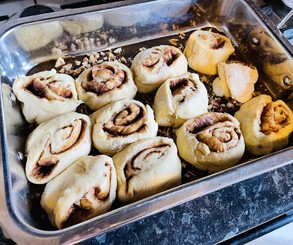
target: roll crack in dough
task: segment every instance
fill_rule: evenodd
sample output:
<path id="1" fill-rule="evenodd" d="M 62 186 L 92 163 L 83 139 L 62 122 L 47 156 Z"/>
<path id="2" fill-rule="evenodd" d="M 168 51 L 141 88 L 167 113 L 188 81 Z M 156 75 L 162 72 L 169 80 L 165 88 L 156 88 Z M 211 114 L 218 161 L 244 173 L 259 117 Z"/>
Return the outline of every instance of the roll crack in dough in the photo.
<path id="1" fill-rule="evenodd" d="M 167 78 L 179 76 L 187 72 L 187 61 L 185 57 L 181 51 L 177 48 L 172 46 L 164 45 L 160 45 L 144 50 L 140 52 L 134 57 L 131 68 L 133 72 L 135 82 L 139 92 L 142 93 L 147 93 L 156 90 Z"/>
<path id="2" fill-rule="evenodd" d="M 131 144 L 118 153 L 113 156 L 114 165 L 115 165 L 117 173 L 117 180 L 118 184 L 117 195 L 118 199 L 122 202 L 132 202 L 160 192 L 178 185 L 181 183 L 181 163 L 179 158 L 177 155 L 177 149 L 172 139 L 164 137 L 157 137 L 140 140 Z"/>
<path id="3" fill-rule="evenodd" d="M 105 106 L 91 115 L 93 126 L 93 130 L 92 137 L 95 148 L 104 154 L 112 155 L 123 149 L 127 145 L 141 139 L 157 136 L 158 125 L 155 121 L 153 111 L 148 105 L 145 105 L 140 102 L 135 100 L 125 99 Z"/>
<path id="4" fill-rule="evenodd" d="M 203 83 L 199 79 L 199 75 L 192 73 L 187 73 L 178 77 L 168 79 L 161 85 L 156 94 L 154 101 L 154 105 L 155 117 L 157 122 L 159 126 L 169 126 L 178 127 L 182 125 L 186 120 L 194 117 L 204 113 L 208 111 L 208 96 L 207 91 Z"/>
<path id="5" fill-rule="evenodd" d="M 250 66 L 238 61 L 229 61 L 225 62 L 221 62 L 217 64 L 218 71 L 219 77 L 214 80 L 213 85 L 213 90 L 215 95 L 229 97 L 239 102 L 243 103 L 251 99 L 252 95 L 254 91 L 254 85 L 258 79 L 258 72 L 256 68 L 252 66 Z"/>
<path id="6" fill-rule="evenodd" d="M 136 95 L 137 89 L 134 83 L 131 70 L 124 65 L 116 61 L 110 62 L 105 62 L 99 65 L 95 65 L 90 69 L 83 71 L 81 75 L 77 78 L 76 82 L 76 86 L 79 97 L 79 99 L 83 100 L 85 104 L 89 106 L 92 110 L 96 110 L 109 103 L 128 98 L 131 99 Z"/>
<path id="7" fill-rule="evenodd" d="M 80 158 L 62 173 L 47 184 L 41 198 L 41 206 L 47 213 L 52 225 L 60 229 L 79 223 L 104 213 L 108 211 L 116 197 L 117 184 L 115 167 L 111 158 L 104 155 L 100 155 L 96 156 L 84 156 Z"/>
<path id="8" fill-rule="evenodd" d="M 93 15 L 82 16 L 84 17 L 79 16 L 72 19 L 64 20 L 60 22 L 61 26 L 68 32 L 72 35 L 78 35 L 98 30 L 99 29 L 103 26 L 104 20 L 103 16 L 98 14 L 91 14 Z"/>
<path id="9" fill-rule="evenodd" d="M 196 167 L 201 170 L 207 170 L 210 172 L 217 172 L 228 168 L 238 163 L 243 155 L 244 154 L 245 146 L 243 137 L 239 127 L 239 123 L 236 118 L 226 113 L 222 113 L 210 112 L 188 120 L 176 131 L 177 139 L 176 141 L 179 153 L 182 158 Z"/>
<path id="10" fill-rule="evenodd" d="M 223 35 L 215 33 L 208 31 L 204 31 L 198 30 L 193 32 L 188 39 L 184 52 L 185 55 L 188 61 L 188 64 L 190 68 L 201 73 L 211 75 L 217 75 L 217 65 L 219 62 L 226 61 L 228 58 L 235 50 L 231 43 L 230 39 Z"/>
<path id="11" fill-rule="evenodd" d="M 16 29 L 15 33 L 17 40 L 24 50 L 28 51 L 32 51 L 41 49 L 54 40 L 55 40 L 63 34 L 63 29 L 58 21 L 54 21 L 54 22 L 45 23 L 28 26 L 23 26 Z"/>
<path id="12" fill-rule="evenodd" d="M 77 99 L 77 92 L 75 87 L 74 80 L 71 76 L 64 74 L 59 74 L 54 70 L 35 73 L 34 75 L 21 77 L 15 80 L 13 84 L 13 91 L 19 101 L 22 102 L 22 110 L 26 120 L 30 123 L 36 122 L 39 124 L 43 122 L 65 113 L 75 111 L 78 106 L 83 102 Z"/>
<path id="13" fill-rule="evenodd" d="M 41 124 L 28 136 L 25 148 L 25 152 L 27 156 L 26 167 L 26 175 L 29 181 L 36 184 L 44 184 L 51 180 L 75 161 L 82 156 L 86 155 L 90 152 L 91 146 L 91 121 L 87 115 L 71 112 L 59 116 L 51 120 Z"/>
<path id="14" fill-rule="evenodd" d="M 248 151 L 255 155 L 262 155 L 269 154 L 270 152 L 284 148 L 288 143 L 289 137 L 293 129 L 293 117 L 292 112 L 288 106 L 281 100 L 273 102 L 271 97 L 267 95 L 261 95 L 253 98 L 241 106 L 239 111 L 235 113 L 235 117 L 239 120 L 245 141 L 246 147 Z"/>

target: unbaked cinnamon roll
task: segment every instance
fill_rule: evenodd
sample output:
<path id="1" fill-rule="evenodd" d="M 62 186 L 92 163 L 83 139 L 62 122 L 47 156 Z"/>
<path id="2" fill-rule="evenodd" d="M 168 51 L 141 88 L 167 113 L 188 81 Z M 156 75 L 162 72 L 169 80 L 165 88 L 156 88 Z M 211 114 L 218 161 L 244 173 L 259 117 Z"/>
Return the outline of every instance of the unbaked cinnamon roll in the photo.
<path id="1" fill-rule="evenodd" d="M 200 72 L 204 74 L 213 75 L 217 74 L 217 65 L 219 62 L 226 61 L 230 55 L 234 52 L 234 48 L 229 38 L 226 37 L 226 36 L 208 31 L 197 30 L 191 34 L 188 40 L 185 48 L 184 53 L 188 61 L 189 67 L 196 71 Z"/>
<path id="2" fill-rule="evenodd" d="M 254 85 L 258 79 L 258 70 L 254 67 L 238 61 L 228 61 L 226 62 L 221 62 L 217 64 L 218 71 L 219 77 L 214 80 L 213 85 L 213 89 L 214 93 L 218 96 L 222 96 L 229 97 L 239 102 L 243 103 L 251 99 L 252 95 L 254 91 Z"/>
<path id="3" fill-rule="evenodd" d="M 239 111 L 235 113 L 235 117 L 239 120 L 245 141 L 246 147 L 248 151 L 255 155 L 262 155 L 269 154 L 270 152 L 284 148 L 288 143 L 289 137 L 293 130 L 293 115 L 290 109 L 283 101 L 279 100 L 273 102 L 270 96 L 266 95 L 262 95 L 253 98 L 241 106 Z"/>
<path id="4" fill-rule="evenodd" d="M 97 156 L 85 156 L 80 158 L 58 176 L 47 184 L 41 198 L 41 206 L 47 213 L 52 224 L 59 229 L 73 225 L 89 219 L 108 211 L 116 197 L 116 190 L 117 184 L 115 167 L 111 158 L 104 155 L 99 155 Z"/>
<path id="5" fill-rule="evenodd" d="M 186 120 L 207 112 L 208 106 L 208 96 L 207 91 L 204 85 L 200 81 L 198 75 L 193 73 L 188 73 L 177 77 L 168 79 L 161 85 L 156 94 L 154 101 L 154 105 L 155 117 L 158 125 L 163 126 L 169 126 L 178 127 L 182 125 Z"/>
<path id="6" fill-rule="evenodd" d="M 144 138 L 155 137 L 157 133 L 158 126 L 154 119 L 153 111 L 147 104 L 146 106 L 139 101 L 126 99 L 105 106 L 92 115 L 93 129 L 92 137 L 94 146 L 102 153 L 113 155 L 123 148 L 128 144 Z"/>
<path id="7" fill-rule="evenodd" d="M 57 117 L 41 124 L 31 133 L 27 139 L 25 150 L 27 156 L 26 167 L 26 174 L 29 181 L 36 184 L 45 184 L 56 176 L 80 157 L 89 154 L 91 147 L 91 123 L 89 117 L 85 115 L 73 112 L 71 112 Z"/>
<path id="8" fill-rule="evenodd" d="M 18 100 L 22 102 L 22 108 L 24 116 L 29 123 L 37 122 L 39 124 L 43 122 L 65 113 L 74 111 L 83 102 L 77 99 L 77 94 L 73 78 L 65 74 L 57 74 L 55 70 L 45 71 L 37 73 L 31 76 L 26 76 L 16 79 L 13 85 L 13 91 Z"/>
<path id="9" fill-rule="evenodd" d="M 174 143 L 172 139 L 164 137 L 156 137 L 154 138 L 144 139 L 131 144 L 115 155 L 113 157 L 114 164 L 116 168 L 118 185 L 117 194 L 118 199 L 122 202 L 132 202 L 160 192 L 180 184 L 181 180 L 181 163 L 177 153 L 176 145 Z"/>
<path id="10" fill-rule="evenodd" d="M 84 101 L 92 110 L 96 110 L 109 103 L 123 99 L 129 98 L 132 99 L 136 95 L 137 89 L 135 85 L 132 77 L 132 73 L 130 69 L 124 65 L 116 61 L 110 62 L 105 62 L 99 65 L 96 65 L 91 68 L 86 70 L 77 78 L 76 83 L 77 91 L 80 99 Z"/>
<path id="11" fill-rule="evenodd" d="M 182 158 L 196 167 L 201 170 L 207 170 L 210 172 L 217 172 L 230 167 L 238 163 L 244 153 L 245 147 L 244 140 L 237 119 L 226 113 L 220 113 L 210 112 L 186 121 L 176 132 L 177 137 L 177 141 L 176 141 L 179 153 Z"/>
<path id="12" fill-rule="evenodd" d="M 80 16 L 70 19 L 68 19 L 60 21 L 61 26 L 68 32 L 72 35 L 79 35 L 81 34 L 95 31 L 99 29 L 103 26 L 104 20 L 103 16 L 98 14 L 91 14 L 93 15 Z"/>
<path id="13" fill-rule="evenodd" d="M 147 93 L 156 90 L 167 78 L 179 76 L 187 72 L 187 61 L 185 57 L 181 51 L 177 48 L 172 46 L 164 45 L 160 45 L 142 51 L 137 54 L 133 60 L 131 68 L 133 72 L 135 82 L 138 88 L 138 91 L 142 93 Z"/>

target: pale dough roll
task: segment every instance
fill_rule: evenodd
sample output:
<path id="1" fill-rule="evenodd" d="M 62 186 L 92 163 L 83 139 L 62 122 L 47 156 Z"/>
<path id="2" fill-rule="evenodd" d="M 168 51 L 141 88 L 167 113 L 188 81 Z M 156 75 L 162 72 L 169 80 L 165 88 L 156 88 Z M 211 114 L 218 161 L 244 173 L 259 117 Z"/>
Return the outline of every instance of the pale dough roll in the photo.
<path id="1" fill-rule="evenodd" d="M 231 97 L 233 99 L 239 102 L 243 103 L 251 99 L 252 95 L 254 91 L 254 85 L 258 79 L 258 72 L 256 68 L 252 66 L 247 65 L 244 63 L 237 61 L 228 61 L 226 62 L 221 62 L 217 64 L 218 71 L 219 77 L 214 80 L 213 85 L 213 90 L 216 95 L 219 96 Z"/>
<path id="2" fill-rule="evenodd" d="M 131 70 L 126 66 L 116 61 L 112 61 L 110 62 L 105 62 L 101 64 L 93 66 L 93 67 L 82 72 L 82 74 L 77 78 L 76 83 L 77 91 L 80 99 L 84 101 L 92 110 L 96 110 L 109 103 L 128 98 L 131 99 L 136 95 L 137 89 L 134 83 Z"/>
<path id="3" fill-rule="evenodd" d="M 182 158 L 196 167 L 201 170 L 207 170 L 210 172 L 217 172 L 230 167 L 238 163 L 243 155 L 245 148 L 244 140 L 237 119 L 226 113 L 220 113 L 210 112 L 191 119 L 187 121 L 176 131 L 177 139 L 176 141 L 179 153 Z"/>
<path id="4" fill-rule="evenodd" d="M 160 192 L 180 184 L 181 180 L 181 163 L 179 158 L 177 155 L 177 149 L 172 139 L 164 137 L 156 137 L 141 140 L 131 144 L 125 148 L 120 152 L 113 156 L 113 160 L 116 168 L 118 185 L 117 194 L 118 199 L 122 202 L 132 202 Z"/>
<path id="5" fill-rule="evenodd" d="M 113 155 L 124 148 L 125 146 L 138 140 L 151 137 L 156 137 L 158 126 L 154 118 L 153 111 L 147 104 L 146 106 L 140 102 L 135 100 L 126 99 L 106 105 L 91 116 L 93 124 L 93 132 L 92 137 L 94 146 L 102 153 Z"/>
<path id="6" fill-rule="evenodd" d="M 26 167 L 26 174 L 29 181 L 36 184 L 45 184 L 56 176 L 80 157 L 89 153 L 91 148 L 91 123 L 89 117 L 83 114 L 72 112 L 70 112 L 43 123 L 38 126 L 28 137 L 25 148 L 25 152 L 27 156 Z"/>
<path id="7" fill-rule="evenodd" d="M 239 111 L 235 113 L 235 117 L 239 120 L 245 141 L 246 147 L 248 151 L 255 155 L 262 155 L 269 154 L 270 152 L 284 148 L 288 143 L 289 137 L 293 129 L 293 115 L 290 109 L 283 101 L 279 100 L 273 102 L 270 96 L 266 95 L 262 95 L 253 98 L 241 106 Z"/>
<path id="8" fill-rule="evenodd" d="M 77 92 L 75 87 L 74 80 L 71 76 L 64 74 L 59 74 L 54 70 L 49 71 L 38 72 L 31 76 L 26 76 L 16 79 L 13 85 L 13 91 L 19 101 L 22 102 L 22 108 L 24 116 L 29 123 L 37 122 L 39 124 L 43 122 L 65 113 L 74 111 L 83 102 L 77 99 Z"/>
<path id="9" fill-rule="evenodd" d="M 209 31 L 205 31 L 197 30 L 191 34 L 188 40 L 185 48 L 184 53 L 188 61 L 189 67 L 196 71 L 200 72 L 204 74 L 213 75 L 217 74 L 217 65 L 219 62 L 226 61 L 230 55 L 234 52 L 234 48 L 231 43 L 230 39 L 223 35 L 215 33 Z"/>
<path id="10" fill-rule="evenodd" d="M 155 117 L 158 125 L 163 126 L 169 126 L 178 127 L 182 125 L 186 120 L 194 117 L 204 113 L 208 111 L 208 96 L 207 91 L 205 87 L 201 82 L 197 74 L 191 73 L 187 73 L 178 77 L 168 79 L 161 85 L 156 94 L 154 101 L 154 105 Z"/>
<path id="11" fill-rule="evenodd" d="M 47 213 L 52 224 L 59 229 L 73 225 L 89 219 L 108 211 L 116 197 L 116 192 L 117 184 L 115 167 L 111 158 L 104 155 L 99 155 L 97 156 L 84 156 L 80 158 L 62 173 L 47 184 L 41 198 L 41 206 Z"/>
<path id="12" fill-rule="evenodd" d="M 91 14 L 93 15 L 81 16 L 77 17 L 74 19 L 70 19 L 61 21 L 60 23 L 64 29 L 72 35 L 77 35 L 90 32 L 95 31 L 99 29 L 103 26 L 104 20 L 102 15 L 98 14 Z"/>
<path id="13" fill-rule="evenodd" d="M 167 78 L 179 76 L 187 72 L 187 61 L 185 57 L 181 51 L 177 48 L 172 46 L 164 45 L 160 45 L 142 51 L 137 54 L 133 60 L 131 68 L 133 72 L 135 82 L 138 88 L 138 91 L 142 93 L 147 93 L 156 90 Z"/>
<path id="14" fill-rule="evenodd" d="M 30 51 L 37 50 L 44 47 L 51 42 L 59 37 L 63 34 L 63 29 L 58 21 L 54 21 L 54 22 L 45 23 L 28 26 L 22 26 L 16 29 L 15 33 L 17 40 L 19 43 L 25 50 Z"/>

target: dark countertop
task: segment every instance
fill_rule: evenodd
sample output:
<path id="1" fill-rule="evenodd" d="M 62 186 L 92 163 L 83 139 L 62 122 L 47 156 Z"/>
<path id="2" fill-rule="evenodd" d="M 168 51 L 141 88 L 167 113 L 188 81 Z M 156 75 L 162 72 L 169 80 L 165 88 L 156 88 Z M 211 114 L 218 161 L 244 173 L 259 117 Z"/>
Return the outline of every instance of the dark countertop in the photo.
<path id="1" fill-rule="evenodd" d="M 277 217 L 285 214 L 293 210 L 293 165 L 289 165 L 276 170 L 236 184 L 186 203 L 124 226 L 118 229 L 80 243 L 84 245 L 97 244 L 214 244 L 233 237 L 241 233 Z M 283 17 L 288 13 L 290 9 L 283 5 L 281 1 L 267 0 L 264 10 L 268 15 L 272 15 L 272 9 L 278 16 Z M 0 231 L 0 244 L 5 244 L 14 243 L 10 240 L 4 239 Z M 235 239 L 233 244 L 241 244 L 241 242 L 235 243 Z M 291 21 L 287 23 L 291 26 Z"/>

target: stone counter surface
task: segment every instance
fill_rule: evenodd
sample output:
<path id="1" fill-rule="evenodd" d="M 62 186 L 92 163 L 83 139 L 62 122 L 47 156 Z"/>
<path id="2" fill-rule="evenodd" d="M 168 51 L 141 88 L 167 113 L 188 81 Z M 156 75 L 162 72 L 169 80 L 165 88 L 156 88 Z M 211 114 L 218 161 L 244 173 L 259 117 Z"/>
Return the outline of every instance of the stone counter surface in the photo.
<path id="1" fill-rule="evenodd" d="M 79 243 L 83 245 L 100 244 L 167 244 L 215 244 L 233 237 L 290 211 L 293 210 L 293 166 L 292 164 L 233 185 L 183 204 L 138 221 L 129 224 L 115 230 Z M 290 10 L 279 1 L 272 1 L 268 0 L 266 10 L 269 15 L 269 8 L 274 10 L 281 17 L 285 16 Z M 4 238 L 3 234 L 0 231 L 0 245 L 5 244 L 13 244 L 13 241 Z"/>
<path id="2" fill-rule="evenodd" d="M 232 237 L 289 211 L 293 209 L 293 165 L 287 166 L 231 186 L 173 208 L 144 219 L 134 222 L 116 230 L 80 243 L 84 245 L 101 244 L 188 244 L 214 244 Z"/>

